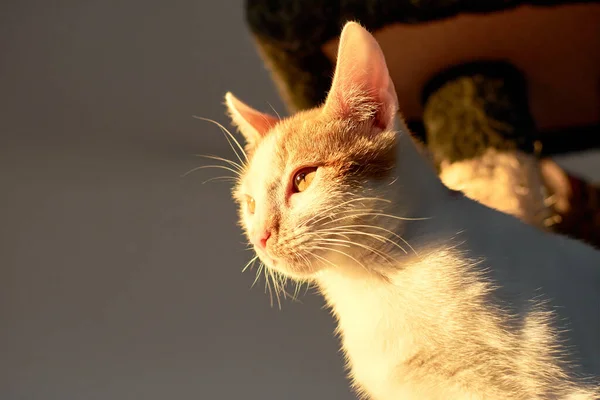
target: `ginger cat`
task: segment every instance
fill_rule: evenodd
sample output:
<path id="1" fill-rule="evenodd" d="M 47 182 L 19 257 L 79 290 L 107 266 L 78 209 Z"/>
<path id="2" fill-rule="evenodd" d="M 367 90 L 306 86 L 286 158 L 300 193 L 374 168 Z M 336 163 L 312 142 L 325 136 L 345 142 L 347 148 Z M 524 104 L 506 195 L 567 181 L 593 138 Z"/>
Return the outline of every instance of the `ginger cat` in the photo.
<path id="1" fill-rule="evenodd" d="M 397 98 L 382 52 L 374 37 L 357 23 L 349 22 L 342 30 L 334 79 L 325 104 L 282 120 L 251 108 L 228 93 L 225 100 L 233 122 L 246 138 L 246 161 L 240 166 L 240 176 L 233 193 L 239 205 L 240 220 L 255 251 L 270 273 L 301 282 L 310 281 L 318 286 L 335 316 L 353 384 L 360 395 L 373 400 L 419 399 L 600 399 L 600 252 L 580 242 L 540 230 L 446 188 L 412 140 L 403 122 L 397 116 Z"/>

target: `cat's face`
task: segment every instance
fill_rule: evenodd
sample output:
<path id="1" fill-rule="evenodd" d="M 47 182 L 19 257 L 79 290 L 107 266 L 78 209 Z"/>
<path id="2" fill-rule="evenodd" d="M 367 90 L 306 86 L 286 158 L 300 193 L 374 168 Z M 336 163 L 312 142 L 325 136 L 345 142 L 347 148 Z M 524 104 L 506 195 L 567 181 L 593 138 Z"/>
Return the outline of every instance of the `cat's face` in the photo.
<path id="1" fill-rule="evenodd" d="M 357 24 L 348 24 L 342 33 L 335 76 L 329 96 L 323 107 L 299 113 L 287 119 L 280 120 L 252 109 L 230 94 L 226 96 L 228 108 L 234 122 L 245 136 L 247 144 L 248 162 L 234 191 L 234 197 L 239 204 L 241 224 L 258 255 L 267 266 L 296 279 L 308 278 L 320 270 L 337 264 L 331 260 L 347 258 L 358 261 L 368 255 L 377 255 L 377 243 L 385 242 L 382 233 L 363 228 L 367 225 L 372 225 L 377 213 L 381 213 L 389 199 L 386 189 L 394 178 L 396 134 L 392 131 L 397 104 L 396 97 L 381 51 L 372 36 Z"/>
<path id="2" fill-rule="evenodd" d="M 356 249 L 347 249 L 346 240 L 365 242 L 364 238 L 352 233 L 355 225 L 368 224 L 375 212 L 385 207 L 384 197 L 386 185 L 390 183 L 394 168 L 395 134 L 391 131 L 381 131 L 367 124 L 354 125 L 345 120 L 331 120 L 324 111 L 319 110 L 295 116 L 276 125 L 252 152 L 249 164 L 233 194 L 240 206 L 240 218 L 249 240 L 264 263 L 268 266 L 297 278 L 308 276 L 325 266 L 332 258 L 330 253 L 343 252 L 357 258 Z"/>

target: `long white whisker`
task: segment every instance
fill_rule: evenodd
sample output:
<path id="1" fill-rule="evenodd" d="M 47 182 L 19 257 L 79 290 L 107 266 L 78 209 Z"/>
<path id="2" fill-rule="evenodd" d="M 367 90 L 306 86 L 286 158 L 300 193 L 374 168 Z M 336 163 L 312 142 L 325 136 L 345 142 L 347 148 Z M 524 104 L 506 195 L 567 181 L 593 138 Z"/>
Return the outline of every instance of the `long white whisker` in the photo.
<path id="1" fill-rule="evenodd" d="M 391 263 L 395 261 L 393 258 L 386 254 L 369 246 L 359 243 L 341 239 L 328 238 L 324 238 L 316 243 L 324 243 L 322 242 L 328 243 L 326 242 L 337 244 L 346 244 L 347 247 L 357 246 L 365 249 L 383 258 L 387 261 Z"/>
<path id="2" fill-rule="evenodd" d="M 218 168 L 226 170 L 234 173 L 235 175 L 240 176 L 239 172 L 236 171 L 226 166 L 220 165 L 203 165 L 205 166 L 200 166 L 192 169 L 181 176 L 182 178 L 196 171 L 201 169 L 212 168 Z"/>
<path id="3" fill-rule="evenodd" d="M 268 290 L 270 301 L 270 306 L 273 307 L 273 296 L 271 287 L 270 282 L 270 272 L 267 267 L 264 268 L 265 284 L 265 293 L 267 293 L 267 289 Z"/>
<path id="4" fill-rule="evenodd" d="M 320 246 L 315 248 L 320 248 L 326 250 L 335 252 L 343 255 L 349 258 L 355 262 L 363 268 L 368 271 L 368 268 L 363 264 L 355 258 L 348 254 L 340 250 L 334 249 L 330 247 L 323 246 Z"/>
<path id="5" fill-rule="evenodd" d="M 267 103 L 273 111 L 277 116 L 280 121 L 282 119 L 280 115 L 272 105 L 268 102 Z"/>
<path id="6" fill-rule="evenodd" d="M 318 238 L 320 239 L 315 239 L 310 242 L 316 244 L 321 243 L 325 241 L 328 241 L 333 240 L 338 241 L 338 239 L 324 238 Z M 348 244 L 341 244 L 340 242 L 340 247 L 342 247 L 351 248 L 352 246 Z"/>
<path id="7" fill-rule="evenodd" d="M 337 265 L 323 257 L 316 254 L 307 250 L 308 253 L 314 257 L 315 257 L 327 263 L 336 268 L 337 268 Z M 316 249 L 322 249 L 327 250 L 327 248 L 316 247 L 318 248 Z"/>
<path id="8" fill-rule="evenodd" d="M 305 225 L 310 222 L 326 213 L 328 213 L 337 208 L 359 201 L 378 201 L 390 203 L 390 201 L 386 199 L 383 199 L 375 197 L 359 197 L 352 199 L 348 200 L 330 207 L 324 210 L 312 217 L 302 223 L 301 225 Z"/>
<path id="9" fill-rule="evenodd" d="M 222 130 L 224 134 L 226 134 L 226 138 L 241 164 L 245 164 L 244 163 L 238 153 L 235 149 L 231 143 L 229 138 L 234 141 L 237 146 L 246 160 L 249 161 L 247 155 L 243 148 L 238 141 L 223 125 L 218 122 L 214 120 L 202 117 L 196 116 L 192 117 L 198 119 L 205 121 L 210 122 L 218 126 Z"/>
<path id="10" fill-rule="evenodd" d="M 217 176 L 219 177 L 214 177 L 206 180 L 201 183 L 204 184 L 214 181 L 228 181 L 237 182 L 238 180 L 237 178 L 228 176 Z"/>
<path id="11" fill-rule="evenodd" d="M 411 221 L 426 220 L 431 218 L 414 218 L 402 217 L 376 212 L 367 212 L 363 213 L 360 213 L 342 216 L 337 218 L 326 222 L 322 225 L 326 225 L 345 219 L 350 218 L 354 218 L 364 216 L 375 216 L 386 217 L 399 220 L 406 221 Z"/>
<path id="12" fill-rule="evenodd" d="M 280 287 L 280 283 L 277 278 L 274 272 L 270 269 L 267 270 L 273 285 L 273 289 L 278 305 L 278 307 L 281 311 L 281 303 L 279 295 Z M 271 307 L 273 307 L 273 299 L 272 294 L 270 289 L 269 292 L 271 299 Z"/>
<path id="13" fill-rule="evenodd" d="M 210 155 L 200 155 L 199 153 L 198 157 L 206 158 L 214 160 L 226 162 L 227 163 L 238 170 L 238 172 L 242 172 L 244 168 L 243 165 L 240 164 L 231 160 L 221 157 Z"/>
<path id="14" fill-rule="evenodd" d="M 405 249 L 399 244 L 387 237 L 369 232 L 355 231 L 350 230 L 341 232 L 347 235 L 362 235 L 367 236 L 385 243 L 386 242 L 391 244 L 401 250 L 404 254 L 408 254 L 407 250 Z M 400 238 L 403 242 L 407 244 L 414 253 L 414 250 L 404 239 Z M 332 232 L 331 234 L 336 234 Z"/>
<path id="15" fill-rule="evenodd" d="M 251 259 L 242 269 L 242 273 L 246 271 L 248 268 L 252 268 L 252 267 L 258 258 L 259 256 L 257 255 Z"/>
<path id="16" fill-rule="evenodd" d="M 346 225 L 338 227 L 323 229 L 319 230 L 319 232 L 327 232 L 331 231 L 342 230 L 346 228 L 358 228 L 356 227 L 364 228 L 368 228 L 381 230 L 386 232 L 393 236 L 407 245 L 414 254 L 418 255 L 416 251 L 405 239 L 393 232 L 385 228 L 377 226 L 371 225 Z M 355 233 L 359 233 L 364 234 L 364 232 L 360 231 L 352 231 Z M 406 250 L 400 247 L 405 253 L 406 255 Z M 394 244 L 398 245 L 397 243 L 393 242 Z"/>
<path id="17" fill-rule="evenodd" d="M 298 299 L 299 293 L 302 285 L 300 281 L 296 282 L 296 283 L 293 295 L 293 299 L 297 301 Z"/>
<path id="18" fill-rule="evenodd" d="M 254 287 L 258 280 L 259 280 L 261 273 L 263 270 L 265 266 L 264 265 L 261 261 L 260 263 L 256 273 L 256 276 L 253 283 L 252 283 L 251 287 Z"/>
<path id="19" fill-rule="evenodd" d="M 336 210 L 334 214 L 332 209 L 325 210 L 318 219 L 311 222 L 313 226 L 328 218 L 332 219 L 336 217 L 341 214 L 355 213 L 364 212 L 383 211 L 381 210 L 374 210 L 371 208 L 347 208 L 349 209 Z M 336 208 L 335 206 L 331 208 Z"/>

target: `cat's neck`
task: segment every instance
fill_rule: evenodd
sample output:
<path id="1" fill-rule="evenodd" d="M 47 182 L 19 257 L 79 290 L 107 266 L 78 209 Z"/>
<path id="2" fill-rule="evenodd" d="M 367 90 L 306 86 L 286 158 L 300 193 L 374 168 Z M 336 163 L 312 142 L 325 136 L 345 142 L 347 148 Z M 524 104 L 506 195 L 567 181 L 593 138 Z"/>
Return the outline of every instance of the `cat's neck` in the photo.
<path id="1" fill-rule="evenodd" d="M 502 274 L 511 274 L 515 277 L 521 276 L 523 284 L 537 285 L 547 277 L 553 277 L 543 272 L 558 268 L 563 259 L 586 264 L 593 260 L 600 264 L 600 252 L 573 240 L 544 232 L 523 223 L 514 217 L 489 208 L 445 187 L 438 177 L 430 162 L 405 131 L 400 130 L 398 137 L 398 154 L 395 181 L 390 187 L 391 207 L 385 211 L 401 218 L 392 225 L 383 225 L 391 220 L 384 218 L 380 223 L 394 234 L 393 239 L 399 246 L 395 248 L 386 243 L 376 250 L 391 256 L 395 261 L 394 266 L 386 265 L 375 257 L 362 259 L 359 265 L 344 254 L 334 254 L 330 262 L 335 265 L 344 264 L 344 268 L 332 268 L 324 274 L 331 274 L 318 283 L 323 286 L 336 285 L 345 282 L 351 286 L 357 280 L 357 290 L 367 284 L 373 286 L 390 280 L 397 272 L 426 259 L 428 263 L 445 261 L 438 258 L 422 258 L 449 249 L 457 255 L 453 260 L 458 262 L 462 259 L 481 260 L 494 264 L 494 270 Z M 539 274 L 537 280 L 524 275 L 528 273 Z"/>
<path id="2" fill-rule="evenodd" d="M 419 148 L 402 122 L 396 122 L 397 136 L 395 180 L 391 187 L 390 195 L 396 207 L 395 212 L 399 215 L 412 218 L 423 218 L 428 217 L 432 210 L 437 209 L 439 205 L 444 203 L 452 197 L 451 192 L 441 181 L 434 169 L 433 164 L 427 157 L 424 148 Z"/>
<path id="3" fill-rule="evenodd" d="M 351 258 L 336 253 L 330 261 L 331 267 L 317 273 L 316 282 L 338 321 L 338 329 L 353 374 L 360 384 L 373 390 L 372 397 L 396 399 L 399 394 L 412 398 L 471 398 L 452 377 L 441 383 L 439 376 L 451 377 L 459 369 L 463 380 L 480 393 L 494 393 L 493 382 L 485 379 L 476 371 L 506 367 L 511 361 L 467 357 L 463 354 L 493 354 L 499 342 L 508 349 L 528 350 L 522 361 L 535 370 L 545 371 L 555 367 L 551 354 L 538 346 L 538 334 L 551 330 L 546 314 L 536 317 L 531 301 L 541 287 L 550 304 L 565 305 L 554 310 L 558 321 L 568 320 L 587 329 L 576 331 L 565 345 L 593 349 L 592 353 L 578 363 L 584 373 L 598 372 L 597 338 L 600 333 L 600 325 L 587 321 L 597 310 L 597 287 L 600 252 L 579 242 L 538 230 L 509 215 L 488 208 L 461 195 L 454 195 L 438 180 L 432 167 L 407 134 L 400 134 L 398 150 L 397 182 L 392 185 L 394 191 L 407 191 L 407 203 L 402 196 L 389 213 L 411 217 L 429 217 L 423 220 L 404 221 L 394 233 L 410 244 L 415 251 L 393 254 L 394 264 L 377 263 L 374 258 L 357 266 Z M 500 309 L 528 318 L 529 330 L 523 335 L 508 335 L 495 313 Z M 590 300 L 581 300 L 580 292 L 590 294 Z M 518 372 L 510 378 L 522 385 Z M 434 393 L 436 387 L 443 387 L 444 393 Z M 393 372 L 402 379 L 391 378 L 389 371 Z M 504 396 L 482 396 L 486 398 L 508 398 Z M 536 338 L 531 342 L 516 338 Z"/>
<path id="4" fill-rule="evenodd" d="M 395 247 L 385 243 L 378 250 L 390 255 L 397 261 L 391 271 L 388 264 L 385 268 L 379 268 L 377 264 L 381 259 L 361 259 L 361 265 L 356 265 L 355 259 L 351 259 L 343 254 L 332 254 L 330 263 L 344 267 L 327 269 L 316 280 L 336 312 L 343 312 L 344 307 L 354 308 L 351 297 L 362 298 L 364 302 L 373 293 L 383 290 L 393 290 L 389 284 L 392 279 L 398 285 L 400 277 L 396 273 L 408 265 L 425 262 L 438 262 L 439 258 L 423 258 L 422 255 L 443 248 L 454 247 L 453 239 L 463 226 L 454 217 L 458 214 L 450 210 L 454 208 L 460 213 L 464 207 L 462 201 L 470 201 L 463 196 L 448 189 L 438 177 L 431 162 L 411 137 L 403 123 L 398 120 L 396 127 L 398 132 L 396 166 L 388 194 L 391 204 L 385 212 L 407 220 L 398 219 L 392 222 L 387 219 L 379 222 L 395 235 L 394 241 L 401 246 Z M 346 296 L 350 291 L 354 296 Z M 393 296 L 391 292 L 385 296 Z"/>
<path id="5" fill-rule="evenodd" d="M 330 263 L 344 267 L 328 269 L 316 280 L 334 303 L 337 298 L 337 288 L 352 287 L 352 291 L 370 293 L 377 286 L 385 287 L 392 280 L 402 286 L 403 275 L 396 273 L 416 264 L 432 265 L 442 263 L 450 270 L 463 260 L 483 260 L 494 265 L 499 274 L 512 274 L 515 278 L 528 272 L 539 273 L 541 277 L 536 280 L 528 276 L 522 276 L 523 285 L 537 286 L 548 275 L 543 273 L 558 266 L 564 257 L 573 261 L 581 257 L 586 261 L 592 259 L 600 261 L 600 253 L 578 242 L 546 233 L 525 224 L 514 217 L 489 208 L 447 188 L 438 177 L 431 163 L 404 129 L 399 125 L 396 174 L 394 182 L 390 187 L 391 208 L 385 211 L 391 214 L 409 219 L 387 227 L 393 232 L 395 241 L 400 245 L 396 248 L 387 244 L 376 250 L 390 255 L 395 261 L 394 265 L 379 265 L 375 258 L 363 260 L 360 265 L 342 254 L 334 254 Z M 443 251 L 453 257 L 441 258 L 434 255 Z M 342 300 L 349 289 L 340 289 L 339 295 Z M 450 275 L 461 271 L 451 270 Z M 400 251 L 401 246 L 406 252 Z"/>

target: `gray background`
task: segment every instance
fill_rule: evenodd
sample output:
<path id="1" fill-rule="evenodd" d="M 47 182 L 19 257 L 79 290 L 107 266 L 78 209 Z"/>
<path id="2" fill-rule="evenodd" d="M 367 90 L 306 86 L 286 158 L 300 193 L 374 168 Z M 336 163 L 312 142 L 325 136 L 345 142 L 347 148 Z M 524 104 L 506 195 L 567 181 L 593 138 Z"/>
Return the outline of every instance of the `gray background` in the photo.
<path id="1" fill-rule="evenodd" d="M 182 178 L 182 174 L 203 163 L 194 153 L 233 156 L 217 127 L 192 118 L 196 114 L 226 123 L 222 97 L 228 89 L 258 108 L 269 111 L 269 103 L 281 113 L 286 113 L 248 35 L 241 2 L 185 0 L 4 1 L 0 4 L 0 399 L 350 399 L 331 319 L 317 295 L 301 296 L 302 304 L 285 300 L 282 311 L 271 307 L 262 282 L 252 289 L 253 273 L 239 271 L 252 254 L 246 250 L 226 183 L 201 183 L 220 172 L 204 170 Z M 595 156 L 570 161 L 571 168 L 590 176 Z"/>

